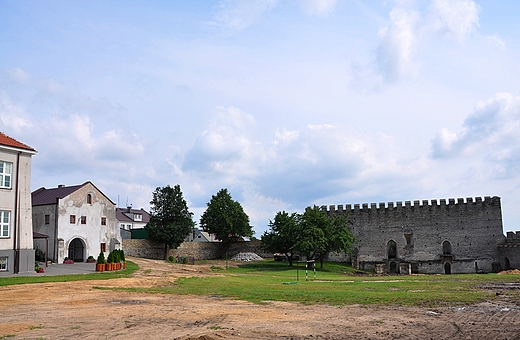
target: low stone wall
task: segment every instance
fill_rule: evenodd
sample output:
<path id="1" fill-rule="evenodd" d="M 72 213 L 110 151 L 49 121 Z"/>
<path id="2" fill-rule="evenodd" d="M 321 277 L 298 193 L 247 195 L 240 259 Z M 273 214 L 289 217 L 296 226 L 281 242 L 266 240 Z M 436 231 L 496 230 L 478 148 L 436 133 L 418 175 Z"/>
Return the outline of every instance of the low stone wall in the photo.
<path id="1" fill-rule="evenodd" d="M 198 260 L 211 259 L 219 259 L 224 257 L 224 251 L 223 244 L 219 242 L 184 242 L 176 249 L 170 249 L 168 255 L 177 258 L 185 258 Z M 164 259 L 164 244 L 142 239 L 123 239 L 122 246 L 126 256 L 130 256 L 153 259 Z M 264 258 L 271 258 L 274 254 L 266 252 L 262 249 L 260 241 L 252 241 L 250 242 L 236 242 L 229 245 L 228 252 L 228 258 L 242 252 L 252 252 Z"/>

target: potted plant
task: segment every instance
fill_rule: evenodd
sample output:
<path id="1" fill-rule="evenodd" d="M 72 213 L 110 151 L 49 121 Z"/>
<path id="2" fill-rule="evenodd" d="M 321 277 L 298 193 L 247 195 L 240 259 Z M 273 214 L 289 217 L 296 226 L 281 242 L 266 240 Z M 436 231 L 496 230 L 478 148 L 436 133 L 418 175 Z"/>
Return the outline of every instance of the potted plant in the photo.
<path id="1" fill-rule="evenodd" d="M 69 257 L 65 257 L 64 262 L 63 260 L 63 264 L 74 264 L 74 261 L 73 260 L 68 258 Z"/>
<path id="2" fill-rule="evenodd" d="M 115 266 L 114 270 L 119 270 L 120 268 L 120 260 L 119 251 L 116 249 L 115 248 L 112 252 L 114 265 Z"/>
<path id="3" fill-rule="evenodd" d="M 87 263 L 96 263 L 96 259 L 91 255 L 87 258 Z"/>
<path id="4" fill-rule="evenodd" d="M 40 267 L 38 263 L 35 263 L 35 271 L 38 273 L 44 273 L 44 268 Z"/>
<path id="5" fill-rule="evenodd" d="M 97 259 L 96 266 L 96 271 L 104 272 L 106 265 L 106 262 L 103 251 L 102 253 L 101 251 Z"/>
<path id="6" fill-rule="evenodd" d="M 113 257 L 112 253 L 109 253 L 108 258 L 107 256 L 106 270 L 108 271 L 112 271 L 113 269 Z"/>

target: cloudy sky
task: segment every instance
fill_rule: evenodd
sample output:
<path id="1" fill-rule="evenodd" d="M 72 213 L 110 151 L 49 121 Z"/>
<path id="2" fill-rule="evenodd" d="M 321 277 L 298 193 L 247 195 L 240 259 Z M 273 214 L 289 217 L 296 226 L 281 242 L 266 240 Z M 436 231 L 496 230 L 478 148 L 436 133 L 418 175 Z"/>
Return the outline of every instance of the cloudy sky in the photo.
<path id="1" fill-rule="evenodd" d="M 197 222 L 211 196 L 224 187 L 243 205 L 259 238 L 277 211 L 302 212 L 309 204 L 329 205 L 501 195 L 505 231 L 520 230 L 520 31 L 520 2 L 516 0 L 372 0 L 336 0 L 36 1 L 0 1 L 0 130 L 39 151 L 33 158 L 32 189 L 80 184 L 90 180 L 117 204 L 147 209 L 155 187 L 179 184 Z"/>

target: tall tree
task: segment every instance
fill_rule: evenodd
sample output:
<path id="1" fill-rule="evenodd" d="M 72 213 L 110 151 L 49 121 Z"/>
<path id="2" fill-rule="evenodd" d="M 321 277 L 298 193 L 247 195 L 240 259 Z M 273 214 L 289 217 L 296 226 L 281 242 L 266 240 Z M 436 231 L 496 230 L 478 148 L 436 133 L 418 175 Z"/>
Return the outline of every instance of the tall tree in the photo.
<path id="1" fill-rule="evenodd" d="M 344 252 L 349 253 L 355 240 L 354 237 L 348 228 L 348 220 L 343 216 L 334 216 L 329 218 L 326 213 L 318 207 L 307 208 L 303 215 L 301 220 L 302 226 L 302 235 L 300 240 L 296 247 L 306 255 L 308 259 L 315 259 L 320 260 L 320 266 L 323 267 L 323 258 L 330 252 Z"/>
<path id="2" fill-rule="evenodd" d="M 238 201 L 233 200 L 227 189 L 221 189 L 217 194 L 212 196 L 211 200 L 207 204 L 207 208 L 200 218 L 200 225 L 204 231 L 215 235 L 216 239 L 221 240 L 225 245 L 227 252 L 227 247 L 232 240 L 238 237 L 249 237 L 253 236 L 254 232 L 249 222 L 249 218 Z"/>
<path id="3" fill-rule="evenodd" d="M 153 198 L 151 203 L 150 222 L 144 227 L 151 239 L 165 244 L 165 260 L 168 253 L 168 247 L 177 248 L 185 239 L 194 227 L 195 223 L 192 218 L 193 213 L 189 211 L 186 201 L 184 200 L 180 185 L 175 185 L 173 188 L 168 185 L 164 187 L 157 187 L 153 194 Z"/>
<path id="4" fill-rule="evenodd" d="M 293 258 L 296 247 L 300 240 L 302 234 L 300 220 L 300 215 L 296 213 L 290 214 L 284 211 L 283 211 L 277 213 L 272 221 L 270 220 L 269 225 L 270 229 L 263 234 L 261 240 L 265 249 L 272 252 L 279 252 L 285 254 L 291 267 L 293 264 Z"/>

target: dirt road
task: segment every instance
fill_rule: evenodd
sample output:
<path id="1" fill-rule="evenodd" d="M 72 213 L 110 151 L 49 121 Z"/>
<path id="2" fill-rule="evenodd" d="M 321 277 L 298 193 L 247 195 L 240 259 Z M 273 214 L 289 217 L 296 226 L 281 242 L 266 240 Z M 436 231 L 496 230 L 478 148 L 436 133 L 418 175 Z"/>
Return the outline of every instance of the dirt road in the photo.
<path id="1" fill-rule="evenodd" d="M 181 296 L 108 291 L 91 288 L 95 286 L 116 287 L 147 287 L 156 286 L 180 276 L 217 275 L 209 269 L 210 265 L 168 265 L 161 261 L 132 258 L 141 268 L 132 278 L 96 281 L 38 284 L 0 287 L 0 339 L 196 339 L 200 340 L 233 339 L 457 339 L 520 339 L 520 302 L 507 300 L 505 296 L 498 301 L 459 308 L 449 307 L 432 310 L 414 307 L 371 307 L 355 306 L 334 307 L 322 305 L 304 306 L 298 304 L 278 302 L 265 305 L 257 305 L 246 302 L 215 297 Z"/>

